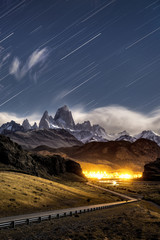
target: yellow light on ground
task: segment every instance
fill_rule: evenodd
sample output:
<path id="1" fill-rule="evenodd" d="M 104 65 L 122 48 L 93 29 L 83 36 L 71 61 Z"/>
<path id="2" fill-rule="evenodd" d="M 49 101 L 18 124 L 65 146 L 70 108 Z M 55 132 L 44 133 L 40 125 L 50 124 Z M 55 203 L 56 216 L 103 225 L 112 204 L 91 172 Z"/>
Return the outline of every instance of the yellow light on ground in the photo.
<path id="1" fill-rule="evenodd" d="M 120 174 L 119 177 L 121 179 L 130 179 L 134 178 L 134 175 L 133 175 L 126 173 L 124 174 Z"/>
<path id="2" fill-rule="evenodd" d="M 114 186 L 118 184 L 116 183 L 118 182 L 114 181 L 112 183 Z"/>
<path id="3" fill-rule="evenodd" d="M 83 171 L 83 174 L 88 178 L 97 179 L 101 180 L 99 179 L 131 179 L 140 178 L 142 175 L 142 173 L 134 173 L 120 172 L 116 172 L 108 173 L 105 171 Z"/>

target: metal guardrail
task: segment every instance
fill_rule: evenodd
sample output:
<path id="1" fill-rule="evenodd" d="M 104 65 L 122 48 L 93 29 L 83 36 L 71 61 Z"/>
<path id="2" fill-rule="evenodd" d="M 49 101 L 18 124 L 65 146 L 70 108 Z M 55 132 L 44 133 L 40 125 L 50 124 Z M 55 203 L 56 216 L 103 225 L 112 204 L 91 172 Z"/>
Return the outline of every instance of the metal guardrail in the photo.
<path id="1" fill-rule="evenodd" d="M 79 214 L 83 213 L 90 212 L 98 210 L 106 209 L 107 208 L 125 204 L 138 201 L 137 199 L 131 199 L 133 200 L 122 201 L 104 204 L 94 205 L 87 206 L 74 208 L 67 209 L 53 210 L 52 212 L 44 213 L 41 216 L 40 213 L 37 213 L 38 216 L 34 216 L 35 217 L 30 216 L 33 214 L 28 214 L 26 218 L 24 214 L 24 218 L 21 216 L 18 220 L 18 216 L 15 217 L 15 220 L 13 216 L 12 219 L 13 220 L 5 221 L 4 221 L 0 219 L 0 228 L 15 228 L 15 226 L 25 224 L 29 225 L 30 223 L 35 222 L 40 222 L 44 220 L 50 220 L 62 217 L 65 217 Z M 36 215 L 36 213 L 34 214 Z"/>

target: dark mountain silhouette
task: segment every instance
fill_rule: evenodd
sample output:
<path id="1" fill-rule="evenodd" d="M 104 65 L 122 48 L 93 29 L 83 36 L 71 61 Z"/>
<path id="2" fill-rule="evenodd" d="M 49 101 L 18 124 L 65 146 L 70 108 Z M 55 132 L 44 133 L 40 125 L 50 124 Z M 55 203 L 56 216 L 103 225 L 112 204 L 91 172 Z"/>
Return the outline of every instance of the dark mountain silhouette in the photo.
<path id="1" fill-rule="evenodd" d="M 19 144 L 24 148 L 25 148 L 29 149 L 34 148 L 40 145 L 44 145 L 44 144 L 50 147 L 56 148 L 63 147 L 68 147 L 76 145 L 82 145 L 82 143 L 80 142 L 72 135 L 67 131 L 63 129 L 45 129 L 43 130 L 35 130 L 24 132 L 16 131 L 18 132 L 10 132 L 6 133 L 6 136 L 10 137 L 10 139 Z"/>
<path id="2" fill-rule="evenodd" d="M 128 168 L 137 171 L 143 171 L 143 167 L 145 164 L 155 160 L 158 157 L 160 157 L 160 148 L 155 142 L 148 140 L 144 139 L 140 139 L 133 143 L 125 141 L 120 141 L 98 142 L 94 142 L 85 144 L 82 146 L 77 146 L 66 148 L 52 149 L 45 146 L 38 147 L 34 150 L 42 154 L 53 153 L 57 153 L 71 158 L 82 162 L 106 165 L 112 169 Z"/>
<path id="3" fill-rule="evenodd" d="M 0 170 L 17 171 L 23 172 L 28 174 L 42 177 L 47 178 L 58 175 L 67 173 L 73 173 L 79 176 L 83 177 L 82 170 L 79 164 L 69 159 L 65 159 L 62 157 L 58 155 L 48 156 L 44 156 L 36 154 L 32 154 L 22 149 L 22 147 L 16 143 L 12 142 L 8 137 L 1 135 L 0 136 Z"/>
<path id="4" fill-rule="evenodd" d="M 160 181 L 160 158 L 157 158 L 156 161 L 152 162 L 149 163 L 144 166 L 143 179 L 145 180 L 156 181 Z"/>

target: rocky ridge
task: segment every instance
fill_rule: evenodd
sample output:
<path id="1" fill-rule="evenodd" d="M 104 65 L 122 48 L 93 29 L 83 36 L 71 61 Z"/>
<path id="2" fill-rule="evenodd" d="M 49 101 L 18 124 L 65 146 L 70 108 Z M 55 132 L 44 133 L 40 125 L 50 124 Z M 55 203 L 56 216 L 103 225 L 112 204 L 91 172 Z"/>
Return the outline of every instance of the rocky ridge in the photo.
<path id="1" fill-rule="evenodd" d="M 0 128 L 0 134 L 4 134 L 4 135 L 13 133 L 18 132 L 26 132 L 26 136 L 28 131 L 33 131 L 46 130 L 55 129 L 53 130 L 63 129 L 70 133 L 73 136 L 79 141 L 83 143 L 94 142 L 120 141 L 125 141 L 134 142 L 139 139 L 146 139 L 151 140 L 155 142 L 160 146 L 160 135 L 150 130 L 145 130 L 138 134 L 132 136 L 128 132 L 124 131 L 119 133 L 114 133 L 112 134 L 106 133 L 105 129 L 98 125 L 99 124 L 91 125 L 90 121 L 85 121 L 82 123 L 75 123 L 72 113 L 66 105 L 64 105 L 64 106 L 58 109 L 54 117 L 50 116 L 48 112 L 49 111 L 45 111 L 39 123 L 39 128 L 35 122 L 33 126 L 31 126 L 31 125 L 27 119 L 24 120 L 22 125 L 19 124 L 13 121 L 7 123 L 2 125 Z"/>
<path id="2" fill-rule="evenodd" d="M 23 172 L 28 174 L 42 177 L 46 178 L 50 178 L 50 177 L 62 174 L 69 173 L 73 173 L 79 176 L 83 177 L 82 170 L 79 164 L 69 159 L 65 159 L 62 157 L 58 155 L 48 156 L 43 156 L 36 154 L 32 154 L 22 149 L 22 147 L 16 143 L 12 142 L 8 137 L 1 135 L 0 136 L 0 170 L 7 170 L 18 171 Z"/>
<path id="3" fill-rule="evenodd" d="M 75 146 L 67 148 L 52 149 L 45 146 L 40 146 L 35 149 L 35 151 L 41 154 L 45 153 L 46 154 L 50 153 L 59 154 L 73 159 L 82 163 L 90 163 L 98 165 L 99 164 L 105 166 L 108 170 L 129 169 L 138 172 L 142 172 L 145 164 L 155 160 L 155 159 L 160 157 L 160 147 L 154 142 L 150 140 L 144 139 L 139 139 L 132 143 L 125 141 L 119 141 L 97 142 L 92 142 L 85 144 L 81 146 Z"/>

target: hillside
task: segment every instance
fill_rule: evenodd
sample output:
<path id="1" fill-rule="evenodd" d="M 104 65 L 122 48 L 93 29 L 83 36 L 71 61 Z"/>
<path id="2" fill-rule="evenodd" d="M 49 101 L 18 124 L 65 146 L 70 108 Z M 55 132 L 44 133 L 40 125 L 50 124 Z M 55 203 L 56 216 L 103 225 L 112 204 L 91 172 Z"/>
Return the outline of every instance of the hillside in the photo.
<path id="1" fill-rule="evenodd" d="M 7 172 L 0 172 L 0 183 L 1 187 L 0 202 L 0 217 L 5 216 L 42 211 L 49 210 L 59 209 L 71 207 L 81 206 L 85 205 L 102 203 L 107 202 L 112 202 L 121 199 L 118 197 L 107 193 L 105 195 L 103 190 L 98 190 L 93 187 L 89 186 L 81 181 L 69 181 L 70 175 L 67 179 L 59 178 L 55 178 L 55 181 L 52 181 L 38 177 L 19 173 Z"/>
<path id="2" fill-rule="evenodd" d="M 124 168 L 128 168 L 132 170 L 139 171 L 143 171 L 143 167 L 145 164 L 155 160 L 156 158 L 160 156 L 160 148 L 155 142 L 145 139 L 140 139 L 133 143 L 125 141 L 118 141 L 100 142 L 96 142 L 88 143 L 82 146 L 76 146 L 68 148 L 52 149 L 45 146 L 36 147 L 35 151 L 40 153 L 43 155 L 57 153 L 62 155 L 66 157 L 69 157 L 78 161 L 82 164 L 82 168 L 85 163 L 105 165 L 108 169 L 112 170 Z"/>
<path id="3" fill-rule="evenodd" d="M 63 129 L 46 129 L 42 130 L 32 130 L 25 132 L 20 131 L 14 132 L 9 132 L 5 134 L 7 136 L 13 141 L 17 143 L 26 149 L 33 148 L 37 147 L 37 146 L 45 144 L 46 145 L 53 148 L 66 147 L 68 147 L 76 145 L 82 145 L 82 143 L 80 142 L 72 135 L 67 131 Z"/>
<path id="4" fill-rule="evenodd" d="M 0 171 L 5 170 L 11 171 L 16 171 L 23 172 L 28 174 L 42 177 L 47 178 L 52 178 L 52 176 L 56 176 L 62 174 L 68 173 L 72 173 L 81 177 L 83 177 L 82 172 L 82 170 L 79 164 L 69 159 L 65 159 L 62 157 L 58 155 L 46 156 L 42 156 L 35 154 L 31 154 L 28 152 L 22 149 L 22 147 L 16 143 L 12 142 L 9 138 L 2 135 L 0 135 Z"/>

